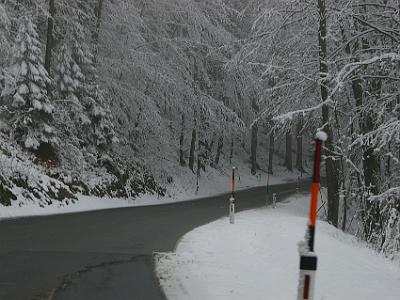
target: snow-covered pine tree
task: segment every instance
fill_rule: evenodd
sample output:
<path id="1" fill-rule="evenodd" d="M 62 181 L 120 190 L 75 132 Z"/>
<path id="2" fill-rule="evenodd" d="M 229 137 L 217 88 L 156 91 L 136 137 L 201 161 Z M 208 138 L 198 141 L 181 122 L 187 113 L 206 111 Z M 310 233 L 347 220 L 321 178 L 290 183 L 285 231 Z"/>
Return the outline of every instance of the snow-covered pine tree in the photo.
<path id="1" fill-rule="evenodd" d="M 85 112 L 81 116 L 81 123 L 83 127 L 81 131 L 85 134 L 90 143 L 101 149 L 107 148 L 111 144 L 116 141 L 115 133 L 111 113 L 106 107 L 104 99 L 97 83 L 98 79 L 93 55 L 88 46 L 84 41 L 84 35 L 82 32 L 78 31 L 75 36 L 72 57 L 84 75 L 82 84 L 76 94 L 85 108 Z"/>
<path id="2" fill-rule="evenodd" d="M 71 38 L 73 47 L 72 48 L 71 57 L 73 61 L 77 64 L 81 71 L 84 76 L 82 79 L 82 83 L 79 90 L 77 92 L 77 96 L 84 96 L 89 94 L 91 95 L 95 93 L 97 80 L 96 69 L 94 64 L 94 60 L 92 52 L 85 40 L 86 33 L 80 28 L 76 28 L 74 31 L 73 37 Z"/>
<path id="3" fill-rule="evenodd" d="M 103 150 L 107 149 L 113 143 L 117 141 L 112 120 L 112 116 L 109 109 L 104 108 L 104 103 L 102 95 L 98 95 L 95 98 L 91 97 L 85 97 L 85 106 L 88 110 L 88 114 L 91 122 L 91 132 L 89 136 L 89 140 L 97 147 Z"/>
<path id="4" fill-rule="evenodd" d="M 82 73 L 80 68 L 72 57 L 72 52 L 65 41 L 58 51 L 57 59 L 55 65 L 55 88 L 53 96 L 58 98 L 61 101 L 57 101 L 57 110 L 59 114 L 57 117 L 57 126 L 61 129 L 59 134 L 64 135 L 70 142 L 77 145 L 86 143 L 82 140 L 82 135 L 79 129 L 87 118 L 84 108 L 79 98 L 77 97 L 84 82 L 85 77 Z"/>
<path id="5" fill-rule="evenodd" d="M 6 12 L 3 6 L 0 3 L 0 98 L 5 85 L 5 80 L 6 76 L 5 69 L 6 58 L 8 57 L 9 48 L 9 44 L 7 36 L 7 31 L 8 33 L 10 23 Z"/>
<path id="6" fill-rule="evenodd" d="M 12 118 L 15 138 L 27 149 L 36 150 L 41 146 L 48 147 L 55 143 L 54 129 L 50 124 L 52 117 L 54 106 L 50 103 L 45 86 L 52 83 L 43 65 L 42 58 L 41 47 L 36 27 L 28 16 L 21 18 L 15 45 L 12 71 L 14 78 L 15 87 L 12 102 L 15 112 Z"/>
<path id="7" fill-rule="evenodd" d="M 66 44 L 61 46 L 57 61 L 55 81 L 59 92 L 61 95 L 65 96 L 72 93 L 77 93 L 81 88 L 85 79 L 85 77 L 82 73 L 80 68 L 77 63 L 73 59 L 70 51 Z"/>

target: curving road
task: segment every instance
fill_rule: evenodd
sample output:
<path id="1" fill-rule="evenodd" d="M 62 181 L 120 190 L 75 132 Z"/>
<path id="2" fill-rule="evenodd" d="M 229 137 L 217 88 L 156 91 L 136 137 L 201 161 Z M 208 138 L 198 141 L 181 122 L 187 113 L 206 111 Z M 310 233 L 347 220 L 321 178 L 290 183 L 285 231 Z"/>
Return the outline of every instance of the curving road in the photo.
<path id="1" fill-rule="evenodd" d="M 165 299 L 153 271 L 153 252 L 172 251 L 180 237 L 194 228 L 227 215 L 229 195 L 225 194 L 197 200 L 164 205 L 114 209 L 63 215 L 8 220 L 0 222 L 0 300 L 7 300 L 112 300 L 152 300 Z M 236 192 L 236 210 L 240 211 L 265 206 L 266 193 L 264 186 Z M 295 192 L 297 182 L 272 186 L 269 191 L 278 193 L 278 201 L 286 196 Z M 300 190 L 308 190 L 310 186 L 307 182 L 302 182 Z"/>

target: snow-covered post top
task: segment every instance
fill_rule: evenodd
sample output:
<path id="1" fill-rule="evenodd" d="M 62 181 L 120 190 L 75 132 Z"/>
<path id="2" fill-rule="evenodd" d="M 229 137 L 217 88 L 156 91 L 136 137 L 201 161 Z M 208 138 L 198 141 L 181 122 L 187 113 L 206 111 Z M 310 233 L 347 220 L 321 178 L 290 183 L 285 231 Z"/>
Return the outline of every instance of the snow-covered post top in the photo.
<path id="1" fill-rule="evenodd" d="M 320 141 L 322 142 L 326 142 L 328 138 L 328 136 L 326 132 L 322 131 L 318 131 L 315 136 L 315 139 Z"/>

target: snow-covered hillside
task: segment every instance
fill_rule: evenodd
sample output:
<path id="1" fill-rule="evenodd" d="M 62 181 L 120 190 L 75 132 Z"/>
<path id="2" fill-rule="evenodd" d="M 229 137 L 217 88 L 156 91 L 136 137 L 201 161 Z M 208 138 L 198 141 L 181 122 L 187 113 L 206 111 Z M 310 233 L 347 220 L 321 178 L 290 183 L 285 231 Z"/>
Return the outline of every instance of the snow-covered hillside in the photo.
<path id="1" fill-rule="evenodd" d="M 150 194 L 157 198 L 196 189 L 198 179 L 207 182 L 212 177 L 216 181 L 227 176 L 233 163 L 247 174 L 251 167 L 256 182 L 269 166 L 274 170 L 284 163 L 283 136 L 276 136 L 273 150 L 267 139 L 271 126 L 262 121 L 259 131 L 249 130 L 250 125 L 266 102 L 259 93 L 259 86 L 252 70 L 232 62 L 239 49 L 240 40 L 250 31 L 252 1 L 212 1 L 178 0 L 156 1 L 129 0 L 115 1 L 38 1 L 22 2 L 7 1 L 0 3 L 0 54 L 0 158 L 1 170 L 0 204 L 10 206 L 64 206 L 65 202 L 79 201 L 78 194 L 99 197 L 137 198 L 141 195 Z M 305 146 L 304 153 L 297 150 L 298 169 L 302 169 L 309 154 Z M 277 155 L 272 163 L 267 164 L 267 154 Z M 292 169 L 292 158 L 288 163 L 286 154 L 287 169 Z M 286 152 L 295 155 L 291 146 Z"/>
<path id="2" fill-rule="evenodd" d="M 184 236 L 178 244 L 175 253 L 161 253 L 156 255 L 157 271 L 163 289 L 170 300 L 190 299 L 195 300 L 205 299 L 224 300 L 246 299 L 259 300 L 263 299 L 280 300 L 296 299 L 299 274 L 299 257 L 296 243 L 303 240 L 306 226 L 309 197 L 302 195 L 293 197 L 283 203 L 279 203 L 275 209 L 270 207 L 236 214 L 236 224 L 230 225 L 227 217 L 193 230 Z M 315 299 L 322 300 L 346 299 L 353 300 L 398 299 L 400 292 L 400 261 L 390 261 L 379 255 L 351 236 L 343 233 L 325 222 L 320 221 L 317 225 L 316 244 L 316 252 L 318 256 L 318 266 Z"/>

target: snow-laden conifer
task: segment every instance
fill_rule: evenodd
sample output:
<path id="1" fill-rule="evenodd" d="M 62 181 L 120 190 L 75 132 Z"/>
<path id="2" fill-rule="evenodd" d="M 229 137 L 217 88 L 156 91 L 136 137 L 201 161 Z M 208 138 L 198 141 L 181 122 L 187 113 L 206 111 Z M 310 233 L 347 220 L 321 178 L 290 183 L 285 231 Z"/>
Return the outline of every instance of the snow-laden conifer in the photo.
<path id="1" fill-rule="evenodd" d="M 12 70 L 15 82 L 14 91 L 11 105 L 15 111 L 14 115 L 13 126 L 15 130 L 15 136 L 19 142 L 23 144 L 25 148 L 36 150 L 43 143 L 51 143 L 54 139 L 54 131 L 50 124 L 52 117 L 54 107 L 50 102 L 47 93 L 47 85 L 51 85 L 51 81 L 43 65 L 42 60 L 41 46 L 36 27 L 28 16 L 21 18 L 15 43 Z"/>
<path id="2" fill-rule="evenodd" d="M 80 100 L 85 110 L 80 114 L 80 120 L 82 128 L 81 132 L 84 132 L 89 142 L 97 147 L 104 148 L 116 141 L 114 128 L 111 113 L 107 107 L 106 103 L 98 84 L 98 80 L 96 68 L 93 55 L 90 49 L 84 41 L 82 34 L 83 33 L 77 32 L 73 41 L 74 45 L 73 50 L 71 55 L 72 59 L 77 65 L 84 75 L 81 79 L 82 82 L 76 94 Z"/>
<path id="3" fill-rule="evenodd" d="M 55 80 L 57 85 L 58 90 L 61 94 L 65 95 L 78 92 L 82 85 L 85 77 L 82 73 L 80 68 L 77 64 L 72 57 L 71 52 L 65 43 L 60 49 L 57 61 L 56 72 Z"/>
<path id="4" fill-rule="evenodd" d="M 5 68 L 5 64 L 8 57 L 9 49 L 10 45 L 8 40 L 7 33 L 9 28 L 10 22 L 7 14 L 3 6 L 0 3 L 0 97 L 5 86 L 6 75 Z"/>
<path id="5" fill-rule="evenodd" d="M 90 141 L 96 146 L 103 149 L 109 147 L 112 143 L 116 141 L 116 138 L 110 110 L 105 108 L 102 99 L 103 99 L 100 95 L 95 98 L 89 97 L 85 97 L 85 105 L 88 110 L 88 114 L 90 122 L 91 130 L 89 136 Z"/>

